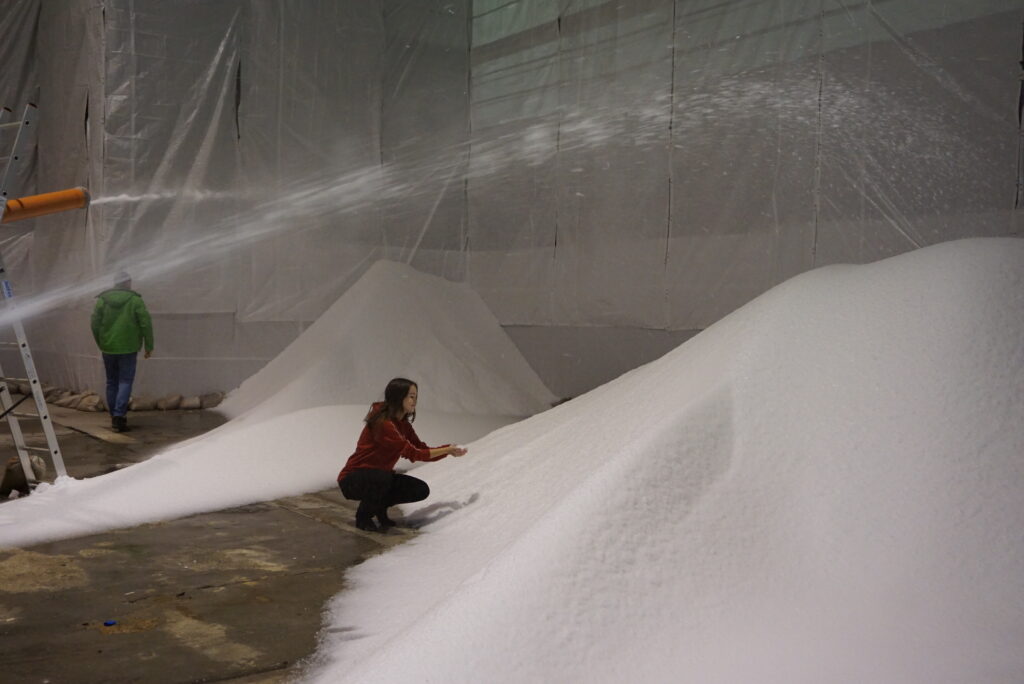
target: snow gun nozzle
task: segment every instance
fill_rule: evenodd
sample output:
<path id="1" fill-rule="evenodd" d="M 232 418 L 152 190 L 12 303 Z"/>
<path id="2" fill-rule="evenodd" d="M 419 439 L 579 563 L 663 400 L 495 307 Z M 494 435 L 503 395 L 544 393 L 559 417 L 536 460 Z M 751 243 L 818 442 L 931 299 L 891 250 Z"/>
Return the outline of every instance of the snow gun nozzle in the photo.
<path id="1" fill-rule="evenodd" d="M 50 214 L 87 207 L 91 199 L 87 189 L 80 187 L 8 200 L 3 208 L 0 223 L 8 223 Z"/>

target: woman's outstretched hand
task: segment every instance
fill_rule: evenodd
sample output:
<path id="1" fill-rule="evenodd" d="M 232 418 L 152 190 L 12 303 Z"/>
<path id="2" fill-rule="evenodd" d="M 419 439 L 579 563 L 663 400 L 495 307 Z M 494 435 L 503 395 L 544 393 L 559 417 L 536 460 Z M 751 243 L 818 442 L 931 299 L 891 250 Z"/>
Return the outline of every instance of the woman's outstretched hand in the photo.
<path id="1" fill-rule="evenodd" d="M 465 448 L 461 447 L 457 445 L 453 445 L 448 448 L 449 450 L 449 454 L 453 456 L 458 457 L 465 455 L 469 451 Z"/>

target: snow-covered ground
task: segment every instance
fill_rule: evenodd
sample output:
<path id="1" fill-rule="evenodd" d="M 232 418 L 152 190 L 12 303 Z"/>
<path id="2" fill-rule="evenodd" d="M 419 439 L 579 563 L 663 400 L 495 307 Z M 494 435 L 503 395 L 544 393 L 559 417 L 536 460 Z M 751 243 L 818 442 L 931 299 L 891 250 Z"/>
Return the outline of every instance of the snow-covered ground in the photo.
<path id="1" fill-rule="evenodd" d="M 469 456 L 428 465 L 417 472 L 431 484 L 432 499 L 406 508 L 406 516 L 428 524 L 420 537 L 349 571 L 350 590 L 336 597 L 310 679 L 317 682 L 590 682 L 1004 684 L 1024 682 L 1024 310 L 1024 239 L 980 239 L 942 244 L 866 266 L 832 266 L 804 274 L 772 290 L 660 359 L 559 407 L 493 433 L 473 444 Z"/>
<path id="2" fill-rule="evenodd" d="M 416 470 L 431 485 L 432 497 L 403 511 L 424 526 L 422 535 L 349 571 L 349 589 L 331 603 L 321 645 L 305 677 L 314 682 L 590 682 L 1004 684 L 1024 682 L 1024 384 L 1024 239 L 975 239 L 942 244 L 866 266 L 832 266 L 801 275 L 768 292 L 662 358 L 563 405 L 499 429 L 471 443 L 468 456 L 424 465 Z M 317 342 L 335 325 L 310 328 L 302 361 L 283 359 L 228 404 L 239 417 L 220 430 L 118 473 L 58 486 L 0 507 L 0 546 L 33 537 L 72 534 L 321 488 L 335 476 L 356 437 L 365 408 L 392 375 L 408 374 L 422 382 L 417 431 L 430 443 L 492 419 L 485 407 L 511 405 L 489 395 L 514 385 L 543 405 L 547 395 L 513 369 L 496 377 L 477 374 L 503 367 L 484 340 L 444 357 L 454 340 L 478 339 L 469 331 L 441 337 L 448 325 L 480 326 L 487 317 L 463 320 L 462 305 L 400 325 L 368 302 L 351 303 L 353 320 L 388 326 L 386 333 L 346 326 L 361 341 L 357 359 L 349 360 L 345 341 Z M 373 345 L 373 339 L 401 340 L 403 331 L 415 336 L 411 346 Z M 386 363 L 411 350 L 424 352 L 414 363 Z M 444 365 L 470 363 L 473 372 L 449 373 Z M 357 393 L 335 393 L 358 376 Z M 395 299 L 365 295 L 387 309 Z M 372 373 L 358 377 L 360 359 Z"/>
<path id="3" fill-rule="evenodd" d="M 228 398 L 223 407 L 232 420 L 208 434 L 173 447 L 144 462 L 104 476 L 83 480 L 60 478 L 52 487 L 41 486 L 32 496 L 0 506 L 0 546 L 21 546 L 330 488 L 355 444 L 370 401 L 381 399 L 387 382 L 394 376 L 407 376 L 421 383 L 417 431 L 428 444 L 466 443 L 523 417 L 545 410 L 554 400 L 479 297 L 468 288 L 393 262 L 378 262 L 290 346 Z"/>

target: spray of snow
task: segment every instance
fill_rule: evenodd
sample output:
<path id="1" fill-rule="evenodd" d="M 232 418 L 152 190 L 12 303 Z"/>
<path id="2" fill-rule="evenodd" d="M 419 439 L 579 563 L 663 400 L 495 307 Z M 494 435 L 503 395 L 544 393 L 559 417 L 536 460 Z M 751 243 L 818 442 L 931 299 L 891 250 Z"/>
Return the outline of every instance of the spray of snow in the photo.
<path id="1" fill-rule="evenodd" d="M 342 241 L 349 222 L 344 219 L 370 207 L 386 206 L 389 201 L 429 198 L 438 203 L 450 183 L 474 179 L 497 178 L 522 164 L 537 165 L 551 159 L 559 149 L 549 125 L 533 125 L 511 134 L 480 137 L 449 147 L 444 155 L 434 153 L 402 162 L 363 167 L 340 172 L 320 170 L 287 182 L 278 194 L 268 195 L 264 190 L 227 192 L 157 188 L 149 192 L 112 194 L 92 199 L 91 205 L 116 207 L 183 200 L 189 203 L 234 200 L 239 204 L 221 218 L 197 226 L 186 221 L 162 231 L 159 237 L 106 267 L 89 280 L 79 277 L 30 296 L 20 298 L 17 310 L 0 310 L 0 325 L 31 318 L 62 305 L 92 296 L 108 287 L 116 272 L 128 269 L 136 282 L 211 263 L 250 245 L 288 233 L 298 239 L 304 229 L 333 225 Z M 613 139 L 649 145 L 663 137 L 668 123 L 668 113 L 657 115 L 649 107 L 639 110 L 608 107 L 585 115 L 570 111 L 564 114 L 564 128 L 579 137 L 572 147 L 596 147 Z M 570 149 L 570 143 L 561 142 L 560 150 Z M 423 229 L 428 230 L 432 220 L 428 219 Z"/>
<path id="2" fill-rule="evenodd" d="M 186 199 L 196 202 L 219 199 L 232 198 L 231 193 L 210 191 L 192 190 L 178 190 L 171 192 L 154 192 L 139 194 L 129 194 L 125 193 L 94 198 L 90 201 L 90 205 L 119 204 L 134 204 L 159 200 Z"/>

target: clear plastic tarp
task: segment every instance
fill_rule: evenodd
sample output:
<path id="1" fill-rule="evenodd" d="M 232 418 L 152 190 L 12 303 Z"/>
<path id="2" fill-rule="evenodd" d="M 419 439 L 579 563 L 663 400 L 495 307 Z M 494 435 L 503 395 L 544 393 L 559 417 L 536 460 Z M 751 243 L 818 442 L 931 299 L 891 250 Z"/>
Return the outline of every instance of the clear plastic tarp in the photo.
<path id="1" fill-rule="evenodd" d="M 24 193 L 85 185 L 95 200 L 86 212 L 69 212 L 3 227 L 0 248 L 19 297 L 28 302 L 52 294 L 28 327 L 45 379 L 67 387 L 99 388 L 100 368 L 86 322 L 93 298 L 122 267 L 132 273 L 155 318 L 158 352 L 139 375 L 140 392 L 231 390 L 275 355 L 380 259 L 396 260 L 432 274 L 470 283 L 508 330 L 531 331 L 516 338 L 557 366 L 565 330 L 682 332 L 702 329 L 779 282 L 813 267 L 840 262 L 865 262 L 958 237 L 1020 234 L 1020 66 L 1023 10 L 1019 0 L 937 1 L 719 0 L 292 0 L 9 0 L 0 19 L 5 74 L 0 91 L 16 113 L 30 100 L 39 106 L 38 150 L 18 184 Z"/>

